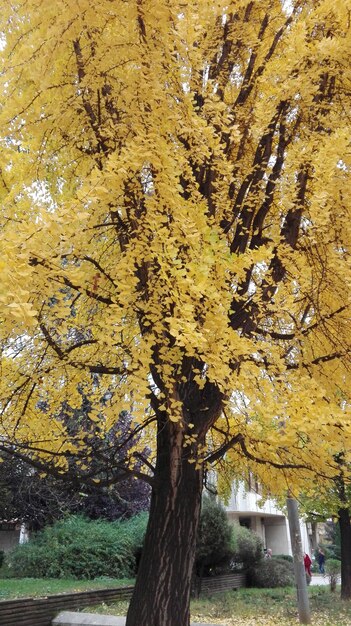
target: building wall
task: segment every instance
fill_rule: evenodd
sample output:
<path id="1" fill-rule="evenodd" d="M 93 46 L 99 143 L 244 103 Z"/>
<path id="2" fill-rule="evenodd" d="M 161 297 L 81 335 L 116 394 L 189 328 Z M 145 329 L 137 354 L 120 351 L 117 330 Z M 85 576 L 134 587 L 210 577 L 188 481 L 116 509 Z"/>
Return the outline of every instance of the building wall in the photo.
<path id="1" fill-rule="evenodd" d="M 233 485 L 230 499 L 226 508 L 229 511 L 240 511 L 243 515 L 246 510 L 249 513 L 255 513 L 259 515 L 282 515 L 282 513 L 273 500 L 266 500 L 262 506 L 261 497 L 256 491 L 248 490 L 243 482 L 241 482 Z"/>
<path id="2" fill-rule="evenodd" d="M 19 544 L 20 530 L 0 530 L 0 551 L 8 552 Z"/>
<path id="3" fill-rule="evenodd" d="M 266 547 L 271 549 L 273 554 L 291 554 L 291 544 L 289 536 L 289 530 L 286 518 L 283 515 L 278 517 L 265 520 L 265 531 Z"/>
<path id="4" fill-rule="evenodd" d="M 26 543 L 29 539 L 29 532 L 25 524 L 15 523 L 7 523 L 0 526 L 0 550 L 4 552 L 8 552 L 19 544 Z"/>
<path id="5" fill-rule="evenodd" d="M 239 523 L 249 528 L 260 536 L 263 542 L 264 548 L 270 548 L 273 554 L 292 554 L 291 544 L 289 531 L 288 520 L 277 506 L 273 500 L 266 500 L 262 506 L 261 502 L 261 498 L 259 494 L 252 490 L 248 490 L 243 482 L 233 484 L 231 496 L 226 508 L 229 519 L 233 522 Z M 300 526 L 303 551 L 311 554 L 312 550 L 311 541 L 307 531 L 307 526 L 301 519 Z"/>

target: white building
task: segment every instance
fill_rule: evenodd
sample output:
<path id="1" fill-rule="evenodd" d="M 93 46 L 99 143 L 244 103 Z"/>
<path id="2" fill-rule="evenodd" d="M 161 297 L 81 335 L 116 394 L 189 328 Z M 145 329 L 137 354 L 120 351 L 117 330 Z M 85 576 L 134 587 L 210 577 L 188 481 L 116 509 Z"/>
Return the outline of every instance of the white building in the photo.
<path id="1" fill-rule="evenodd" d="M 0 523 L 0 551 L 8 552 L 14 548 L 19 544 L 26 543 L 29 538 L 29 533 L 27 528 L 25 524 L 20 522 L 16 520 L 6 521 L 2 520 Z"/>
<path id="2" fill-rule="evenodd" d="M 259 485 L 250 479 L 249 484 L 242 482 L 234 483 L 230 499 L 228 503 L 225 507 L 230 520 L 248 528 L 258 534 L 261 538 L 263 542 L 264 548 L 272 550 L 273 555 L 284 554 L 292 555 L 288 521 L 284 514 L 277 506 L 273 500 L 266 500 L 263 506 L 260 502 L 261 498 L 259 494 Z M 317 543 L 314 533 L 314 527 L 300 520 L 300 525 L 303 551 L 311 554 Z"/>

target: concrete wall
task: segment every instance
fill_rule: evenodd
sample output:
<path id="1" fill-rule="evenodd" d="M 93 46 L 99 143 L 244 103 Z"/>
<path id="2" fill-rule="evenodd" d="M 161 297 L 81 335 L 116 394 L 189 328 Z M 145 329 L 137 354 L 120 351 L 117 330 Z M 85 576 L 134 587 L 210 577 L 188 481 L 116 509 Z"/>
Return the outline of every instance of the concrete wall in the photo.
<path id="1" fill-rule="evenodd" d="M 265 529 L 266 547 L 271 549 L 273 555 L 282 554 L 291 554 L 291 546 L 289 536 L 289 531 L 287 521 L 283 515 L 276 518 L 269 518 L 265 520 Z"/>
<path id="2" fill-rule="evenodd" d="M 0 530 L 0 550 L 7 552 L 19 544 L 20 533 L 20 529 L 16 530 Z"/>

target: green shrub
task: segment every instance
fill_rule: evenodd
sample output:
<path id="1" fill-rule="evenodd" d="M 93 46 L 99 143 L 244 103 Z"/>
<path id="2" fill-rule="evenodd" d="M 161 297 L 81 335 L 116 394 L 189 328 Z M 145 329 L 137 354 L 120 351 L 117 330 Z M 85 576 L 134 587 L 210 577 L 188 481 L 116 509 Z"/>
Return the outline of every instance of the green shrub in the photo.
<path id="1" fill-rule="evenodd" d="M 72 516 L 44 529 L 26 544 L 17 547 L 7 555 L 7 563 L 10 571 L 14 577 L 65 578 L 90 579 L 103 576 L 118 578 L 126 578 L 131 577 L 135 574 L 136 564 L 136 554 L 141 542 L 142 528 L 146 526 L 146 521 L 141 519 L 122 522 L 92 521 L 80 516 Z"/>
<path id="2" fill-rule="evenodd" d="M 218 565 L 228 564 L 231 557 L 231 527 L 224 507 L 212 497 L 204 497 L 203 501 L 196 546 L 196 570 L 199 575 L 208 574 L 212 568 Z"/>
<path id="3" fill-rule="evenodd" d="M 231 546 L 232 556 L 232 565 L 234 569 L 247 569 L 260 561 L 263 557 L 263 544 L 261 538 L 254 532 L 238 524 L 234 524 L 232 527 Z"/>
<path id="4" fill-rule="evenodd" d="M 254 567 L 249 570 L 249 577 L 250 585 L 254 587 L 267 588 L 285 587 L 294 585 L 294 569 L 292 564 L 286 560 L 274 558 L 270 559 L 263 559 Z"/>
<path id="5" fill-rule="evenodd" d="M 325 573 L 329 579 L 330 589 L 333 593 L 336 589 L 336 586 L 340 578 L 341 572 L 341 562 L 338 560 L 329 558 L 325 564 Z"/>
<path id="6" fill-rule="evenodd" d="M 277 555 L 272 555 L 272 558 L 276 559 L 285 560 L 291 563 L 293 563 L 293 558 L 291 555 L 285 554 L 281 554 Z"/>
<path id="7" fill-rule="evenodd" d="M 133 552 L 135 559 L 135 570 L 137 571 L 139 564 L 140 560 L 145 537 L 148 520 L 148 512 L 143 512 L 123 522 L 124 528 L 131 543 L 133 547 Z"/>
<path id="8" fill-rule="evenodd" d="M 141 550 L 143 545 L 148 521 L 148 512 L 143 512 L 137 515 L 136 515 L 121 523 L 123 527 L 126 534 L 131 542 L 135 551 Z"/>

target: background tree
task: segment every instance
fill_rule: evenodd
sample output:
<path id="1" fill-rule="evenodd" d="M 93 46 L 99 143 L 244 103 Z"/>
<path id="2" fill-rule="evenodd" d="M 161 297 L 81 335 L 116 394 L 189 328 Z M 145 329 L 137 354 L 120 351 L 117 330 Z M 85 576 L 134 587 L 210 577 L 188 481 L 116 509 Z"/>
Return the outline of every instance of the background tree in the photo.
<path id="1" fill-rule="evenodd" d="M 118 463 L 119 471 L 145 478 L 153 484 L 149 526 L 126 626 L 188 626 L 189 598 L 204 471 L 235 447 L 238 472 L 248 458 L 264 464 L 264 481 L 280 491 L 303 479 L 305 467 L 329 476 L 338 472 L 332 456 L 349 437 L 350 269 L 347 261 L 351 219 L 347 191 L 350 182 L 349 55 L 349 1 L 281 0 L 199 3 L 108 0 L 48 3 L 42 0 L 7 4 L 2 11 L 1 140 L 3 152 L 1 222 L 1 309 L 2 371 L 0 390 L 2 448 L 30 459 L 34 465 L 64 474 L 74 456 L 91 481 L 98 468 L 94 463 L 97 437 L 104 441 L 112 428 L 117 435 L 121 410 L 132 412 L 136 443 Z M 88 432 L 85 419 L 69 429 L 58 413 L 64 398 L 75 409 L 81 401 L 79 390 L 89 390 L 92 407 Z M 98 399 L 113 386 L 113 394 L 102 416 Z M 317 454 L 310 454 L 317 426 L 321 440 Z M 139 467 L 145 445 L 152 449 L 154 456 Z M 271 483 L 270 467 L 285 470 Z M 336 399 L 341 392 L 346 401 L 342 407 Z M 111 480 L 109 462 L 103 480 Z M 94 374 L 100 375 L 99 387 L 94 385 Z"/>
<path id="2" fill-rule="evenodd" d="M 105 519 L 110 521 L 122 518 L 128 518 L 148 509 L 150 496 L 150 488 L 147 483 L 129 478 L 119 483 L 104 487 L 99 484 L 92 483 L 84 484 L 84 480 L 76 477 L 73 466 L 70 471 L 71 479 L 61 480 L 49 474 L 44 477 L 29 464 L 18 460 L 12 456 L 4 455 L 0 464 L 0 519 L 5 520 L 17 519 L 25 523 L 30 530 L 38 530 L 51 523 L 73 513 L 82 513 L 91 519 Z"/>
<path id="3" fill-rule="evenodd" d="M 351 503 L 350 464 L 345 462 L 345 452 L 339 452 L 335 457 L 339 470 L 330 480 L 324 480 L 322 486 L 320 481 L 316 481 L 302 497 L 302 506 L 307 515 L 311 518 L 324 519 L 332 518 L 337 521 L 338 528 L 336 534 L 338 543 L 336 556 L 341 558 L 341 597 L 346 600 L 351 598 Z"/>
<path id="4" fill-rule="evenodd" d="M 0 519 L 20 518 L 30 528 L 36 530 L 70 513 L 83 513 L 92 519 L 102 518 L 112 520 L 123 517 L 127 518 L 148 509 L 150 501 L 150 485 L 144 481 L 138 481 L 125 472 L 125 460 L 133 443 L 131 424 L 131 415 L 126 411 L 122 412 L 118 421 L 118 435 L 114 427 L 102 438 L 96 428 L 96 423 L 90 420 L 90 414 L 93 408 L 88 394 L 81 394 L 81 405 L 73 409 L 66 401 L 61 405 L 57 417 L 73 436 L 84 423 L 85 439 L 88 443 L 92 456 L 88 467 L 82 466 L 79 458 L 71 458 L 64 474 L 58 472 L 49 464 L 48 473 L 43 473 L 41 463 L 37 468 L 25 460 L 26 457 L 13 451 L 2 453 L 0 465 L 0 487 L 2 496 L 0 506 Z M 96 406 L 100 409 L 100 419 L 103 419 L 103 410 L 112 394 L 108 391 Z M 45 415 L 49 409 L 47 402 L 39 402 L 39 408 Z M 139 456 L 147 460 L 150 451 L 144 447 Z M 98 384 L 97 376 L 94 384 Z"/>

